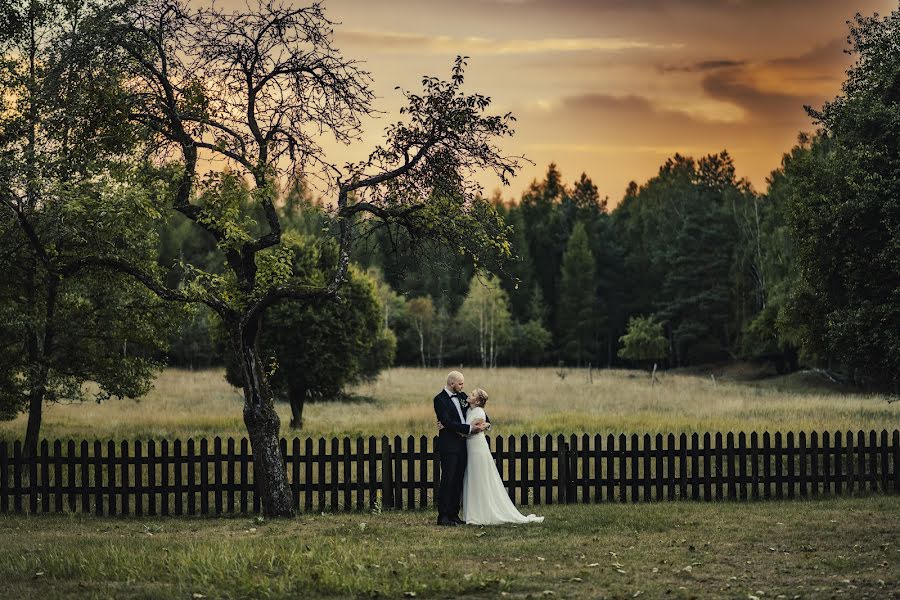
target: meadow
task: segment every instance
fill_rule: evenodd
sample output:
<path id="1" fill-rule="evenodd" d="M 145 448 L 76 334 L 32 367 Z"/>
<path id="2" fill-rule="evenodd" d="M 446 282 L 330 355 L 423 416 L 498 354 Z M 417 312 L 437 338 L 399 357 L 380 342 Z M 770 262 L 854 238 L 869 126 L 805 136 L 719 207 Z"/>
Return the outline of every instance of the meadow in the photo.
<path id="1" fill-rule="evenodd" d="M 836 387 L 814 372 L 777 378 L 751 379 L 727 372 L 696 374 L 660 373 L 658 383 L 651 386 L 648 375 L 641 371 L 568 369 L 563 372 L 553 368 L 526 369 L 500 368 L 494 370 L 464 369 L 468 391 L 481 386 L 491 394 L 487 409 L 497 434 L 622 433 L 764 432 L 894 429 L 900 424 L 900 403 L 876 394 L 864 394 Z M 244 436 L 241 392 L 227 384 L 221 370 L 192 371 L 168 369 L 159 376 L 152 391 L 145 398 L 48 405 L 45 410 L 41 436 L 49 439 L 143 439 Z M 303 432 L 290 432 L 288 404 L 279 402 L 283 436 L 429 435 L 435 433 L 432 398 L 443 386 L 447 369 L 394 368 L 372 381 L 354 387 L 352 401 L 307 403 Z M 24 437 L 26 416 L 0 423 L 0 438 L 10 440 Z"/>

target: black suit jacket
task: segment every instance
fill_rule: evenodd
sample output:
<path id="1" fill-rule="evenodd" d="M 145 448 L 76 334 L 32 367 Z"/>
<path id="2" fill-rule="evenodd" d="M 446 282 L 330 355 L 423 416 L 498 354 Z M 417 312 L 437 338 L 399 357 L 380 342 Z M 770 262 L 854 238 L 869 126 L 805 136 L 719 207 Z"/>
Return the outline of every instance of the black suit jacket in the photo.
<path id="1" fill-rule="evenodd" d="M 439 431 L 438 442 L 438 450 L 443 451 L 460 452 L 466 450 L 466 436 L 470 431 L 470 426 L 463 421 L 460 421 L 459 414 L 453 403 L 458 401 L 453 399 L 447 394 L 446 390 L 442 390 L 434 399 L 434 408 L 436 416 L 444 428 Z M 464 392 L 460 392 L 458 396 L 466 400 L 467 396 Z M 467 409 L 462 409 L 464 418 Z M 486 417 L 486 421 L 490 424 L 490 419 Z"/>

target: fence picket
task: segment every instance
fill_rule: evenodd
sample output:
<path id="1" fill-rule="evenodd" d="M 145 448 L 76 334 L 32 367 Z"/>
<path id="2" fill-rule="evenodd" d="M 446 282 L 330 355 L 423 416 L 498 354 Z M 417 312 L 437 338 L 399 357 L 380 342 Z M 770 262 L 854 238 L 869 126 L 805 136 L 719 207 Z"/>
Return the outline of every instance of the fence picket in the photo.
<path id="1" fill-rule="evenodd" d="M 57 439 L 53 445 L 53 468 L 54 474 L 53 481 L 54 503 L 54 510 L 58 513 L 63 511 L 63 465 L 62 446 L 61 441 Z"/>
<path id="2" fill-rule="evenodd" d="M 135 516 L 143 516 L 143 466 L 142 457 L 143 459 L 142 445 L 140 440 L 136 440 L 134 446 L 134 462 L 135 502 Z"/>
<path id="3" fill-rule="evenodd" d="M 790 500 L 795 498 L 795 490 L 794 490 L 796 481 L 794 464 L 795 450 L 794 432 L 788 431 L 786 438 L 786 463 L 787 467 L 786 471 L 787 489 L 787 496 Z"/>
<path id="4" fill-rule="evenodd" d="M 5 514 L 9 512 L 9 468 L 8 445 L 6 441 L 0 441 L 0 513 Z"/>
<path id="5" fill-rule="evenodd" d="M 512 502 L 516 503 L 516 491 L 519 486 L 518 485 L 516 467 L 517 462 L 516 437 L 514 436 L 510 436 L 508 442 L 508 451 L 509 455 L 508 468 L 508 476 L 509 496 Z"/>
<path id="6" fill-rule="evenodd" d="M 102 492 L 103 488 L 102 449 L 101 442 L 98 440 L 94 442 L 94 487 L 95 495 L 94 508 L 96 516 L 101 516 L 104 514 L 103 505 L 103 496 Z"/>
<path id="7" fill-rule="evenodd" d="M 149 462 L 148 479 L 155 490 L 156 472 L 156 464 L 159 463 L 162 487 L 160 491 L 160 505 L 161 513 L 164 517 L 169 515 L 169 492 L 168 487 L 170 479 L 169 476 L 169 445 L 167 440 L 161 440 L 159 459 L 157 462 L 155 443 L 152 439 L 148 442 L 148 458 Z M 156 492 L 149 494 L 149 511 L 151 515 L 156 515 Z"/>
<path id="8" fill-rule="evenodd" d="M 857 435 L 857 443 L 856 448 L 858 463 L 858 491 L 863 494 L 866 490 L 866 482 L 867 478 L 866 469 L 866 456 L 867 452 L 865 434 L 861 429 Z"/>
<path id="9" fill-rule="evenodd" d="M 39 457 L 40 467 L 40 483 L 39 487 L 40 491 L 40 506 L 43 513 L 50 513 L 50 488 L 49 457 L 49 448 L 48 441 L 45 439 L 41 441 Z"/>
<path id="10" fill-rule="evenodd" d="M 750 449 L 751 465 L 751 499 L 758 500 L 760 496 L 759 487 L 759 442 L 757 432 L 752 432 L 751 435 Z"/>
<path id="11" fill-rule="evenodd" d="M 156 469 L 158 462 L 161 466 L 161 482 L 163 489 L 159 490 L 160 500 L 163 515 L 168 515 L 168 491 L 165 489 L 168 485 L 169 479 L 167 458 L 168 460 L 168 441 L 162 440 L 160 447 L 160 461 L 157 461 L 156 448 L 155 440 L 150 439 L 147 443 L 147 471 L 148 491 L 147 495 L 148 505 L 148 514 L 154 517 L 157 513 L 157 499 L 156 476 Z"/>
<path id="12" fill-rule="evenodd" d="M 811 495 L 814 497 L 818 496 L 819 490 L 819 472 L 818 449 L 818 433 L 814 431 L 810 433 L 809 449 L 810 459 L 810 487 Z"/>
<path id="13" fill-rule="evenodd" d="M 628 482 L 627 471 L 627 438 L 625 434 L 620 434 L 619 439 L 619 448 L 618 452 L 619 460 L 619 501 L 623 503 L 627 502 L 627 486 Z"/>
<path id="14" fill-rule="evenodd" d="M 214 508 L 216 516 L 221 516 L 223 509 L 223 497 L 222 458 L 222 439 L 217 435 L 214 439 L 213 454 L 214 486 Z"/>
<path id="15" fill-rule="evenodd" d="M 14 471 L 13 488 L 14 492 L 13 497 L 13 510 L 18 513 L 22 512 L 22 446 L 20 440 L 15 440 L 13 452 L 13 473 Z"/>
<path id="16" fill-rule="evenodd" d="M 701 480 L 699 463 L 701 450 L 699 446 L 699 435 L 695 431 L 691 436 L 690 452 L 691 460 L 691 499 L 695 501 L 700 500 L 700 484 Z"/>
<path id="17" fill-rule="evenodd" d="M 392 468 L 392 462 L 391 449 L 387 436 L 382 436 L 382 479 L 383 483 L 382 490 L 382 501 L 384 509 L 390 509 L 394 507 L 393 497 Z"/>
<path id="18" fill-rule="evenodd" d="M 338 473 L 339 471 L 339 446 L 337 438 L 331 438 L 331 452 L 329 457 L 330 463 L 330 472 L 331 476 L 330 487 L 330 508 L 332 513 L 338 512 L 339 508 L 339 499 L 340 485 Z"/>
<path id="19" fill-rule="evenodd" d="M 740 500 L 746 500 L 748 496 L 747 491 L 747 480 L 746 457 L 747 453 L 746 436 L 745 432 L 740 432 L 738 436 L 738 462 L 739 466 L 738 481 L 738 496 Z"/>
<path id="20" fill-rule="evenodd" d="M 313 473 L 313 445 L 312 438 L 307 437 L 305 441 L 305 452 L 304 461 L 305 465 L 304 494 L 304 510 L 311 513 L 313 506 L 314 484 Z"/>
<path id="21" fill-rule="evenodd" d="M 645 434 L 643 437 L 643 447 L 642 451 L 643 461 L 643 500 L 647 502 L 651 501 L 651 438 L 649 434 Z"/>
<path id="22" fill-rule="evenodd" d="M 173 443 L 173 459 L 174 481 L 174 503 L 175 515 L 179 516 L 183 514 L 182 479 L 182 465 L 181 442 L 178 438 Z"/>
<path id="23" fill-rule="evenodd" d="M 423 508 L 428 506 L 428 461 L 430 455 L 428 449 L 428 437 L 424 435 L 420 437 L 419 460 L 419 476 L 420 494 L 419 505 Z"/>
<path id="24" fill-rule="evenodd" d="M 671 501 L 675 500 L 675 457 L 676 453 L 675 442 L 675 435 L 670 433 L 667 437 L 667 445 L 666 452 L 667 464 L 668 500 Z"/>
<path id="25" fill-rule="evenodd" d="M 112 441 L 108 441 L 107 448 L 107 471 L 108 509 L 107 514 L 113 516 L 117 514 L 116 497 L 116 483 L 115 462 L 116 456 L 115 443 Z"/>
<path id="26" fill-rule="evenodd" d="M 615 502 L 615 465 L 614 460 L 615 438 L 613 434 L 608 434 L 607 438 L 606 453 L 606 464 L 607 474 L 606 481 L 607 485 L 606 500 L 607 502 L 611 503 Z"/>
<path id="27" fill-rule="evenodd" d="M 351 463 L 351 443 L 349 437 L 344 437 L 342 444 L 343 464 L 344 505 L 343 507 L 345 511 L 349 511 L 353 509 L 353 500 L 352 496 L 353 484 L 353 473 Z"/>
<path id="28" fill-rule="evenodd" d="M 737 499 L 737 488 L 735 462 L 735 442 L 733 432 L 728 432 L 726 438 L 727 458 L 726 462 L 727 468 L 727 499 L 732 500 Z"/>
<path id="29" fill-rule="evenodd" d="M 807 486 L 808 482 L 807 471 L 807 450 L 806 433 L 802 430 L 798 435 L 798 458 L 799 470 L 798 468 L 799 492 L 800 496 L 804 498 L 808 496 L 808 491 Z"/>
<path id="30" fill-rule="evenodd" d="M 541 455 L 541 437 L 535 434 L 532 438 L 532 475 L 531 479 L 532 487 L 532 500 L 535 505 L 541 505 L 541 500 L 540 496 L 541 488 L 541 483 L 542 479 L 540 475 Z"/>
<path id="31" fill-rule="evenodd" d="M 663 437 L 661 433 L 657 433 L 655 440 L 655 447 L 654 451 L 655 461 L 655 466 L 656 492 L 655 497 L 656 501 L 660 501 L 664 500 L 664 455 Z M 696 434 L 693 437 L 696 443 Z"/>

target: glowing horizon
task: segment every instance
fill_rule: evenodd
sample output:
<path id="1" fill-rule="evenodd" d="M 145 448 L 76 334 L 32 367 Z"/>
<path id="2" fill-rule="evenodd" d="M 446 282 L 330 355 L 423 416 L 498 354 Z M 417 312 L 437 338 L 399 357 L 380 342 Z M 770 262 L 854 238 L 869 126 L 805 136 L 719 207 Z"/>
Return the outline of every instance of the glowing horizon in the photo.
<path id="1" fill-rule="evenodd" d="M 780 165 L 781 158 L 796 142 L 798 133 L 816 129 L 802 106 L 818 106 L 838 94 L 851 59 L 845 52 L 848 20 L 856 13 L 887 13 L 898 4 L 884 0 L 858 0 L 851 6 L 840 0 L 616 0 L 326 0 L 327 15 L 335 22 L 334 42 L 346 58 L 357 59 L 371 72 L 381 118 L 367 120 L 362 140 L 347 147 L 325 143 L 331 163 L 362 160 L 379 140 L 385 125 L 398 119 L 402 98 L 394 86 L 416 91 L 422 75 L 448 76 L 456 54 L 469 56 L 465 88 L 492 97 L 492 113 L 512 112 L 517 118 L 515 138 L 502 141 L 503 151 L 532 160 L 502 193 L 505 199 L 518 199 L 530 182 L 543 176 L 549 163 L 555 162 L 569 184 L 585 172 L 615 206 L 630 181 L 642 183 L 657 173 L 659 166 L 676 152 L 695 157 L 726 150 L 734 157 L 738 174 L 763 192 L 768 174 Z M 495 178 L 480 178 L 487 196 L 501 186 Z M 238 5 L 237 0 L 225 0 L 224 6 Z"/>

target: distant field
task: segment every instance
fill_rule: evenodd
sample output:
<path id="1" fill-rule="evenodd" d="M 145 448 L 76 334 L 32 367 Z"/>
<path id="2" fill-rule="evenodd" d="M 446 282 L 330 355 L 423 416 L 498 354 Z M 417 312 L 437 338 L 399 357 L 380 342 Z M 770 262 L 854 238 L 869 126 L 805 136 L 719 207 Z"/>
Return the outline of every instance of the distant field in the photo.
<path id="1" fill-rule="evenodd" d="M 554 368 L 528 369 L 502 368 L 494 370 L 465 369 L 467 389 L 483 386 L 491 395 L 487 409 L 497 434 L 552 433 L 668 433 L 718 431 L 800 431 L 892 429 L 900 426 L 900 402 L 889 404 L 884 397 L 830 389 L 814 373 L 745 383 L 707 376 L 664 373 L 659 376 L 661 384 L 651 386 L 646 372 L 617 370 L 593 371 L 591 383 L 587 371 L 568 369 L 563 379 Z M 46 406 L 42 436 L 51 439 L 114 439 L 239 436 L 245 433 L 241 412 L 241 393 L 226 383 L 221 370 L 193 371 L 170 369 L 161 374 L 150 394 L 141 400 L 113 400 L 102 404 L 90 403 Z M 399 368 L 385 372 L 380 378 L 351 390 L 361 399 L 353 402 L 308 404 L 305 413 L 307 426 L 301 435 L 417 435 L 434 433 L 432 401 L 444 382 L 447 370 Z M 13 421 L 0 423 L 0 439 L 23 438 L 25 415 Z M 289 407 L 279 403 L 283 432 L 288 435 Z"/>
<path id="2" fill-rule="evenodd" d="M 532 526 L 437 528 L 432 512 L 403 512 L 303 515 L 287 520 L 257 520 L 253 518 L 100 518 L 80 515 L 0 516 L 0 598 L 27 598 L 419 598 L 643 598 L 872 599 L 900 598 L 900 497 L 879 497 L 790 502 L 606 504 L 532 507 L 547 520 Z"/>

